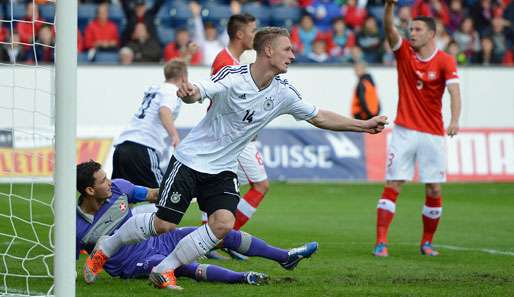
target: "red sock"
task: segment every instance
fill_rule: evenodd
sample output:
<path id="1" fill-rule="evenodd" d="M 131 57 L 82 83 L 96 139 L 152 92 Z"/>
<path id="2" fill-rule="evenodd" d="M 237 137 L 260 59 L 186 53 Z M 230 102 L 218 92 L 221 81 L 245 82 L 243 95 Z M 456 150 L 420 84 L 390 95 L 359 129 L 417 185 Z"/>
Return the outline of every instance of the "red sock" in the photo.
<path id="1" fill-rule="evenodd" d="M 236 212 L 236 221 L 234 225 L 234 230 L 238 230 L 247 223 L 247 222 L 252 216 L 255 212 L 263 198 L 264 198 L 264 194 L 256 190 L 252 187 L 241 199 L 238 205 L 238 208 Z"/>
<path id="2" fill-rule="evenodd" d="M 381 243 L 387 243 L 387 235 L 389 227 L 393 219 L 395 212 L 397 196 L 398 198 L 399 193 L 392 188 L 385 187 L 377 206 L 377 214 L 376 237 L 376 244 Z"/>
<path id="3" fill-rule="evenodd" d="M 433 197 L 426 196 L 425 200 L 425 204 L 423 208 L 423 213 L 422 217 L 423 223 L 423 234 L 421 242 L 421 245 L 428 241 L 428 242 L 432 243 L 433 237 L 435 232 L 436 232 L 440 217 L 442 213 L 442 200 L 441 196 Z"/>

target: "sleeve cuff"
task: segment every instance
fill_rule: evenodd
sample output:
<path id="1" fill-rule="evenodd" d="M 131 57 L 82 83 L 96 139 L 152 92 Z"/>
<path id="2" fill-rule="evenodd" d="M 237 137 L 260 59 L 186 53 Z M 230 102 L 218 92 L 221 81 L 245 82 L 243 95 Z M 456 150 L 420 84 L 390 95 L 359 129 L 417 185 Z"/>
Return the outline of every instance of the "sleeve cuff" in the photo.
<path id="1" fill-rule="evenodd" d="M 133 192 L 133 199 L 131 199 L 135 202 L 139 202 L 146 201 L 148 190 L 146 187 L 139 186 L 135 186 Z"/>
<path id="2" fill-rule="evenodd" d="M 446 85 L 452 84 L 459 83 L 459 79 L 457 78 L 452 78 L 454 79 L 450 79 L 446 80 Z"/>
<path id="3" fill-rule="evenodd" d="M 314 110 L 309 114 L 307 116 L 304 120 L 307 121 L 311 119 L 317 115 L 319 111 L 319 107 L 315 106 L 314 105 Z"/>

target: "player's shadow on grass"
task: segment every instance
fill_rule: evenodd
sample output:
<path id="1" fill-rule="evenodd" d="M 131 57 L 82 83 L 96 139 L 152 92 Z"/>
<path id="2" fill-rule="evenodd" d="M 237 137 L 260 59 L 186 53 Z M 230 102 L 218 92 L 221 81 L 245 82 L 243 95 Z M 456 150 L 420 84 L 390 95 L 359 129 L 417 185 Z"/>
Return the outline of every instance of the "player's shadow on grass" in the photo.
<path id="1" fill-rule="evenodd" d="M 289 283 L 293 283 L 297 282 L 297 279 L 292 277 L 274 277 L 269 280 L 269 284 L 278 284 Z"/>

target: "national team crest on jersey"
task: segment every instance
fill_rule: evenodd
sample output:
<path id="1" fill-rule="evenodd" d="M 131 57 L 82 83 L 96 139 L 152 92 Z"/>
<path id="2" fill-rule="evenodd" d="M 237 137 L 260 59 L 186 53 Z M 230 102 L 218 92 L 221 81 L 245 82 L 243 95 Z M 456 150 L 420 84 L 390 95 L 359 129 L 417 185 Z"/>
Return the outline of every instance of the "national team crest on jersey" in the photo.
<path id="1" fill-rule="evenodd" d="M 179 202 L 181 198 L 181 194 L 177 192 L 173 192 L 170 198 L 171 202 L 173 203 L 177 203 Z"/>
<path id="2" fill-rule="evenodd" d="M 265 111 L 269 111 L 269 110 L 273 109 L 274 105 L 274 100 L 270 97 L 266 97 L 266 100 L 264 102 L 264 109 Z"/>
<path id="3" fill-rule="evenodd" d="M 435 72 L 433 71 L 429 71 L 428 74 L 428 80 L 435 80 L 437 76 Z"/>
<path id="4" fill-rule="evenodd" d="M 126 203 L 122 201 L 119 205 L 119 208 L 122 213 L 124 213 L 126 211 L 127 207 Z"/>

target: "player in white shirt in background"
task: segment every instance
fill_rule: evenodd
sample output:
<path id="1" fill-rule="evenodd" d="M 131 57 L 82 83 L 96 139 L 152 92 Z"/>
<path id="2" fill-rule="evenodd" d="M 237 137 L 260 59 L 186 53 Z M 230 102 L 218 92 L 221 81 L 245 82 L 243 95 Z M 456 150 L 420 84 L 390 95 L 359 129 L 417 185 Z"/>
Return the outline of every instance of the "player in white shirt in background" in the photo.
<path id="1" fill-rule="evenodd" d="M 180 138 L 174 123 L 179 114 L 182 101 L 176 95 L 178 85 L 187 81 L 187 65 L 182 60 L 172 60 L 164 65 L 165 82 L 158 86 L 151 86 L 145 91 L 142 103 L 138 110 L 132 117 L 128 125 L 115 142 L 115 150 L 113 156 L 113 169 L 112 178 L 122 178 L 130 181 L 135 184 L 151 188 L 158 188 L 161 182 L 163 174 L 167 166 L 167 162 L 162 162 L 159 160 L 168 160 L 171 156 L 171 150 L 179 144 Z"/>
<path id="2" fill-rule="evenodd" d="M 300 95 L 292 85 L 277 75 L 285 73 L 295 57 L 287 28 L 266 27 L 255 33 L 254 48 L 257 52 L 257 60 L 254 64 L 226 67 L 209 80 L 194 84 L 186 82 L 181 85 L 177 94 L 186 103 L 200 102 L 205 98 L 210 98 L 213 103 L 211 109 L 200 122 L 177 147 L 161 184 L 158 210 L 155 216 L 134 215 L 113 235 L 97 243 L 84 268 L 84 276 L 87 282 L 92 282 L 107 260 L 123 245 L 140 242 L 152 236 L 175 230 L 180 222 L 193 197 L 198 197 L 199 208 L 209 214 L 209 221 L 182 239 L 174 251 L 152 270 L 148 279 L 156 288 L 180 289 L 177 285 L 174 270 L 203 256 L 216 245 L 232 230 L 235 220 L 235 212 L 240 198 L 236 173 L 237 169 L 237 158 L 248 142 L 273 119 L 284 114 L 290 114 L 298 120 L 305 120 L 317 127 L 328 130 L 364 132 L 373 134 L 381 132 L 387 123 L 386 116 L 378 116 L 366 121 L 352 119 L 319 108 L 302 100 Z M 288 260 L 282 265 L 288 265 L 311 255 L 317 248 L 317 243 L 289 251 Z"/>

